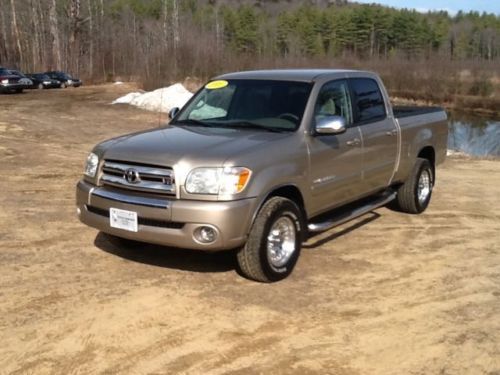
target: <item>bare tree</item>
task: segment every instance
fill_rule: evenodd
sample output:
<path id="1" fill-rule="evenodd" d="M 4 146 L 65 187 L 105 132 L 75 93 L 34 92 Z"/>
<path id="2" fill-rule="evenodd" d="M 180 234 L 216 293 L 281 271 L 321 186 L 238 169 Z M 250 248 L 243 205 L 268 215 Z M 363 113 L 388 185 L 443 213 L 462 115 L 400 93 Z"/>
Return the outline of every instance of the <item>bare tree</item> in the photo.
<path id="1" fill-rule="evenodd" d="M 93 17 L 92 4 L 91 0 L 88 0 L 87 3 L 88 4 L 89 20 L 89 73 L 90 77 L 93 77 L 93 65 L 94 37 L 94 32 Z"/>
<path id="2" fill-rule="evenodd" d="M 163 0 L 163 45 L 166 50 L 168 49 L 169 29 L 168 10 L 168 6 L 169 0 Z"/>
<path id="3" fill-rule="evenodd" d="M 59 29 L 57 17 L 56 0 L 50 0 L 49 7 L 49 12 L 50 32 L 52 40 L 52 52 L 51 67 L 56 69 L 61 67 L 62 62 L 61 57 L 61 45 L 59 37 Z"/>
<path id="4" fill-rule="evenodd" d="M 17 18 L 15 4 L 14 0 L 10 0 L 11 8 L 11 22 L 13 37 L 14 42 L 17 50 L 17 54 L 19 61 L 21 67 L 23 67 L 24 57 L 23 58 L 23 53 L 21 45 L 21 40 L 19 30 L 17 23 Z"/>
<path id="5" fill-rule="evenodd" d="M 0 12 L 0 63 L 4 63 L 7 61 L 8 53 L 8 48 L 7 35 L 4 17 L 4 12 Z"/>
<path id="6" fill-rule="evenodd" d="M 179 15 L 178 0 L 173 0 L 173 8 L 172 21 L 173 33 L 174 49 L 174 53 L 176 53 L 177 52 L 180 41 L 179 24 Z"/>
<path id="7" fill-rule="evenodd" d="M 69 17 L 70 19 L 70 28 L 69 45 L 70 65 L 72 69 L 77 72 L 79 71 L 79 63 L 80 41 L 80 26 L 82 21 L 80 15 L 80 0 L 71 0 L 70 5 Z"/>
<path id="8" fill-rule="evenodd" d="M 31 25 L 33 33 L 32 42 L 31 52 L 32 58 L 32 71 L 36 71 L 37 65 L 42 61 L 41 57 L 40 28 L 40 24 L 37 17 L 38 13 L 36 2 L 35 0 L 30 0 L 31 12 Z"/>

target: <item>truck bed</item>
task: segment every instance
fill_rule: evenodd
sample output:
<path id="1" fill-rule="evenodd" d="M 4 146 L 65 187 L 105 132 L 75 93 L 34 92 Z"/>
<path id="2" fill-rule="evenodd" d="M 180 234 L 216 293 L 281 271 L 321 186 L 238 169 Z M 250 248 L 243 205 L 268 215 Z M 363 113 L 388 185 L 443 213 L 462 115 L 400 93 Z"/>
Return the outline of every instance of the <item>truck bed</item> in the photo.
<path id="1" fill-rule="evenodd" d="M 421 106 L 393 106 L 393 113 L 395 118 L 401 118 L 413 116 L 426 114 L 438 112 L 445 110 L 441 107 Z"/>

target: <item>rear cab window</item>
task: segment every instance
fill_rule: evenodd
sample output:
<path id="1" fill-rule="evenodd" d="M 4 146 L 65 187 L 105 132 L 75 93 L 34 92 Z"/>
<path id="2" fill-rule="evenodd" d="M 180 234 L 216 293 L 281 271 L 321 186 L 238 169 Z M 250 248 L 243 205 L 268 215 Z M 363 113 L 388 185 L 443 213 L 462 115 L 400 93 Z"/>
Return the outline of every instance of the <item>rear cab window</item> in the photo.
<path id="1" fill-rule="evenodd" d="M 382 120 L 386 118 L 386 114 L 385 103 L 378 84 L 374 79 L 368 78 L 350 78 L 350 83 L 355 121 L 358 124 L 363 124 Z"/>

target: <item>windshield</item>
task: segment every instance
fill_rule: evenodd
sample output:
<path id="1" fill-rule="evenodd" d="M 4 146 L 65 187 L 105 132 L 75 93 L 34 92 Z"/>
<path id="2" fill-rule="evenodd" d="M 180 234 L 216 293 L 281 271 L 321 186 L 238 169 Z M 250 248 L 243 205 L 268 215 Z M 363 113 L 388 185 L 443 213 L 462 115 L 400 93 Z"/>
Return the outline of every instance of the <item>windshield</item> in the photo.
<path id="1" fill-rule="evenodd" d="M 258 129 L 266 131 L 295 131 L 299 127 L 312 86 L 310 83 L 287 81 L 255 80 L 216 80 L 208 83 L 181 112 L 173 125 L 186 125 Z"/>

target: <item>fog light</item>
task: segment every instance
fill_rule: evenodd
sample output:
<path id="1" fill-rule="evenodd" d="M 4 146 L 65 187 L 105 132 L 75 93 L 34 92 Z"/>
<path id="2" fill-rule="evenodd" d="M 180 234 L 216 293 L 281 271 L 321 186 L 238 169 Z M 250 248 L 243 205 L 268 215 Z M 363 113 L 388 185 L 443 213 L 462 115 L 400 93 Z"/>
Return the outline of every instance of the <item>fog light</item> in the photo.
<path id="1" fill-rule="evenodd" d="M 204 226 L 197 228 L 194 233 L 194 239 L 199 242 L 205 244 L 211 243 L 215 241 L 217 237 L 217 232 L 214 228 L 207 226 Z"/>

